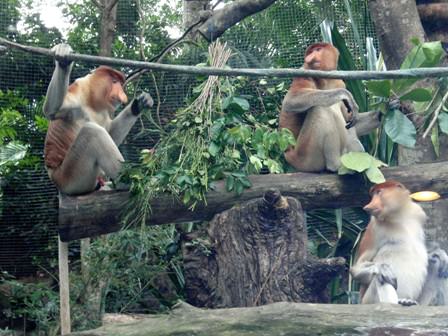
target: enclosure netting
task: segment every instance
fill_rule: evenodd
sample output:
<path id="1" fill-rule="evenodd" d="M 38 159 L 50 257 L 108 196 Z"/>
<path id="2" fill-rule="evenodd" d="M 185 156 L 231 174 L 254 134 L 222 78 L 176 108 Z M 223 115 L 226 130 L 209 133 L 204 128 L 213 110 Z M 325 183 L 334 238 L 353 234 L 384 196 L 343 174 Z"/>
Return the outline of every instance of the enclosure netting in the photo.
<path id="1" fill-rule="evenodd" d="M 310 1 L 292 0 L 279 0 L 266 10 L 246 19 L 226 32 L 223 38 L 234 51 L 234 55 L 231 60 L 231 67 L 250 67 L 255 68 L 278 67 L 297 67 L 301 65 L 305 48 L 311 43 L 323 40 L 319 24 L 325 19 L 333 21 L 345 40 L 353 55 L 359 60 L 363 58 L 365 41 L 361 46 L 357 41 L 364 41 L 366 37 L 374 37 L 373 25 L 370 20 L 365 0 Z M 43 143 L 45 134 L 37 130 L 31 122 L 20 128 L 21 138 L 31 144 L 31 152 L 39 158 L 38 163 L 32 168 L 23 169 L 2 181 L 3 194 L 0 223 L 0 270 L 6 271 L 17 276 L 34 275 L 38 270 L 34 259 L 41 258 L 40 264 L 55 251 L 58 206 L 57 191 L 49 180 L 43 166 Z M 0 57 L 0 109 L 11 103 L 6 92 L 11 90 L 27 98 L 28 102 L 17 108 L 31 121 L 38 112 L 50 78 L 53 67 L 53 61 L 45 57 L 28 55 L 17 51 L 9 51 Z M 175 110 L 181 107 L 195 82 L 195 76 L 169 73 L 158 73 L 157 78 L 161 104 L 159 112 L 153 116 L 164 125 L 169 121 Z M 121 148 L 127 160 L 136 161 L 140 149 L 149 147 L 157 140 L 156 136 L 141 133 L 143 122 L 148 129 L 152 127 L 144 121 L 136 124 L 126 142 Z M 0 1 L 0 36 L 15 39 L 11 33 L 11 16 L 15 9 L 11 7 L 19 1 Z M 135 8 L 120 8 L 118 16 L 121 22 L 135 19 Z M 315 225 L 309 225 L 310 236 L 314 236 L 325 229 L 325 224 L 312 217 L 308 220 L 316 221 Z M 194 65 L 203 60 L 203 53 L 193 54 L 190 59 L 183 57 L 178 63 Z M 85 74 L 88 65 L 78 63 L 71 78 Z M 39 44 L 39 38 L 31 34 L 25 43 L 45 47 L 50 46 Z M 155 97 L 154 85 L 148 80 L 146 89 Z M 43 34 L 54 35 L 54 30 L 41 27 Z M 90 51 L 75 47 L 78 53 L 88 53 Z M 352 19 L 360 29 L 353 31 Z M 351 20 L 346 6 L 351 8 Z M 150 28 L 146 39 L 151 40 Z M 59 42 L 56 36 L 53 45 Z"/>

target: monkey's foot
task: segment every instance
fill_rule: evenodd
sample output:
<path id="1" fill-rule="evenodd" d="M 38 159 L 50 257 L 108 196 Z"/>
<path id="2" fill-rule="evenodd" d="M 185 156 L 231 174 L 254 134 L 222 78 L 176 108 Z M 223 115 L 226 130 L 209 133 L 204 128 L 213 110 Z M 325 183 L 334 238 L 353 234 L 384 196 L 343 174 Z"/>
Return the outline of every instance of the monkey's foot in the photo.
<path id="1" fill-rule="evenodd" d="M 411 306 L 419 304 L 417 302 L 417 301 L 410 299 L 399 299 L 398 302 L 400 305 L 405 306 Z"/>

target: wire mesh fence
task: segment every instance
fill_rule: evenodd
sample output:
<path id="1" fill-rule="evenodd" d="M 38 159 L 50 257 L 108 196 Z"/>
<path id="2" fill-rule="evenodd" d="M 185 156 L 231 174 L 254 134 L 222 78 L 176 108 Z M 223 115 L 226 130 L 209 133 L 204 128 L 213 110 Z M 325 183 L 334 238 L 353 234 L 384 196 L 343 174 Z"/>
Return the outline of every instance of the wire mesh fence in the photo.
<path id="1" fill-rule="evenodd" d="M 19 129 L 20 137 L 31 145 L 31 152 L 39 159 L 33 167 L 20 170 L 11 177 L 2 180 L 3 196 L 1 200 L 0 235 L 0 269 L 18 276 L 32 275 L 39 271 L 37 264 L 42 265 L 42 260 L 53 255 L 57 232 L 57 191 L 48 178 L 43 165 L 43 142 L 45 134 L 36 127 L 35 117 L 41 115 L 41 106 L 53 68 L 53 60 L 40 56 L 32 56 L 12 50 L 0 56 L 0 92 L 11 92 L 20 97 L 24 97 L 28 100 L 18 108 L 27 119 L 26 125 Z M 258 68 L 277 67 L 300 67 L 306 46 L 322 39 L 320 24 L 324 19 L 332 20 L 345 40 L 361 70 L 364 54 L 365 37 L 374 37 L 373 26 L 368 13 L 367 2 L 363 0 L 324 0 L 320 1 L 288 0 L 279 0 L 266 10 L 246 19 L 227 31 L 222 38 L 234 51 L 229 66 Z M 137 161 L 141 149 L 151 147 L 157 140 L 157 132 L 152 125 L 151 118 L 163 127 L 167 125 L 176 110 L 184 105 L 198 79 L 190 75 L 162 72 L 145 74 L 139 85 L 156 97 L 159 103 L 149 118 L 144 118 L 135 125 L 128 140 L 120 147 L 127 161 Z M 63 35 L 55 28 L 47 28 L 36 15 L 27 16 L 20 11 L 19 0 L 0 1 L 0 36 L 36 46 L 49 47 L 63 41 Z M 138 40 L 139 28 L 131 24 L 139 21 L 134 2 L 119 0 L 118 25 L 114 56 L 130 58 L 124 51 L 126 43 Z M 177 48 L 178 56 L 171 58 L 176 62 L 192 66 L 206 60 L 202 49 L 188 46 L 189 53 L 182 53 L 182 47 Z M 72 77 L 82 76 L 90 69 L 86 64 L 76 64 Z M 81 42 L 73 46 L 76 52 L 93 54 L 94 50 Z M 146 40 L 149 44 L 160 36 L 151 35 L 151 27 L 146 28 Z M 8 107 L 9 101 L 0 94 L 0 109 Z M 87 6 L 92 6 L 90 1 L 84 0 L 77 3 Z M 15 27 L 20 20 L 23 27 L 19 30 Z M 68 37 L 75 29 L 68 27 Z M 308 225 L 312 226 L 314 219 L 310 218 Z M 139 59 L 138 53 L 134 53 L 135 59 Z M 325 227 L 320 226 L 318 230 L 323 231 Z M 62 7 L 68 8 L 67 2 Z M 37 257 L 39 263 L 34 262 Z"/>

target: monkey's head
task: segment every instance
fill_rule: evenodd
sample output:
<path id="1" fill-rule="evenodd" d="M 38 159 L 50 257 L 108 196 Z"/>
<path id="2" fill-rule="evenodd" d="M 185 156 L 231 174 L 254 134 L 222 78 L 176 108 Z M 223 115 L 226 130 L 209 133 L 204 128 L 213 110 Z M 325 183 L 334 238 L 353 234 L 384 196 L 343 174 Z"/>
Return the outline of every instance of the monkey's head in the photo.
<path id="1" fill-rule="evenodd" d="M 411 202 L 410 193 L 408 189 L 404 185 L 397 181 L 389 180 L 388 181 L 374 186 L 370 190 L 371 200 L 363 209 L 370 214 L 381 221 L 382 221 L 389 216 L 393 215 L 401 211 L 405 205 Z"/>
<path id="2" fill-rule="evenodd" d="M 437 243 L 431 242 L 428 247 L 428 271 L 429 275 L 445 279 L 448 278 L 448 256 L 445 250 L 441 249 Z"/>
<path id="3" fill-rule="evenodd" d="M 315 70 L 321 70 L 328 71 L 337 69 L 338 58 L 339 56 L 339 51 L 335 47 L 328 43 L 315 43 L 308 47 L 305 53 L 304 60 L 304 69 Z"/>
<path id="4" fill-rule="evenodd" d="M 123 85 L 125 80 L 125 77 L 123 73 L 107 66 L 100 66 L 93 71 L 90 78 L 90 90 L 89 103 L 96 110 L 106 109 L 111 112 L 115 111 L 120 104 L 127 104 L 128 99 L 123 89 Z"/>

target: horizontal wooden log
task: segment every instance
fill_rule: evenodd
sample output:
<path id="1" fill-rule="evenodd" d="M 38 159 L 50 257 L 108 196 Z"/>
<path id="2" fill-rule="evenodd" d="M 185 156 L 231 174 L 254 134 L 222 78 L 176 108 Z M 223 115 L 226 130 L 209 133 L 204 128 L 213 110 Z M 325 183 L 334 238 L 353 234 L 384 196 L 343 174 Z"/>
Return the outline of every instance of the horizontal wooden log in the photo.
<path id="1" fill-rule="evenodd" d="M 210 309 L 201 309 L 193 307 L 185 303 L 181 303 L 167 314 L 130 316 L 120 317 L 107 315 L 107 321 L 122 319 L 122 323 L 107 323 L 99 329 L 72 333 L 73 336 L 149 336 L 172 335 L 187 335 L 206 336 L 215 335 L 238 336 L 260 336 L 283 335 L 309 336 L 316 335 L 326 336 L 341 335 L 367 335 L 374 336 L 387 335 L 446 336 L 448 328 L 448 307 L 444 306 L 435 307 L 421 306 L 406 307 L 390 304 L 364 305 L 330 304 L 314 304 L 279 302 L 263 306 L 246 308 Z"/>
<path id="2" fill-rule="evenodd" d="M 370 185 L 360 174 L 340 176 L 336 174 L 291 173 L 285 174 L 254 175 L 250 177 L 253 186 L 246 190 L 239 196 L 232 192 L 227 192 L 223 181 L 217 181 L 207 195 L 207 205 L 201 204 L 192 211 L 169 195 L 161 195 L 151 203 L 153 213 L 147 225 L 153 225 L 203 220 L 209 220 L 215 215 L 239 203 L 263 196 L 264 192 L 269 189 L 278 189 L 283 195 L 295 197 L 300 201 L 304 210 L 320 208 L 334 208 L 362 206 L 368 199 L 368 190 Z M 61 196 L 59 212 L 59 231 L 62 241 L 67 241 L 99 235 L 117 231 L 122 228 L 121 213 L 129 199 L 129 191 L 99 191 L 88 195 L 75 197 Z M 433 190 L 438 192 L 443 196 L 448 194 L 448 162 L 437 162 L 410 166 L 390 167 L 382 170 L 386 178 L 398 180 L 407 186 L 412 192 L 422 190 Z"/>

